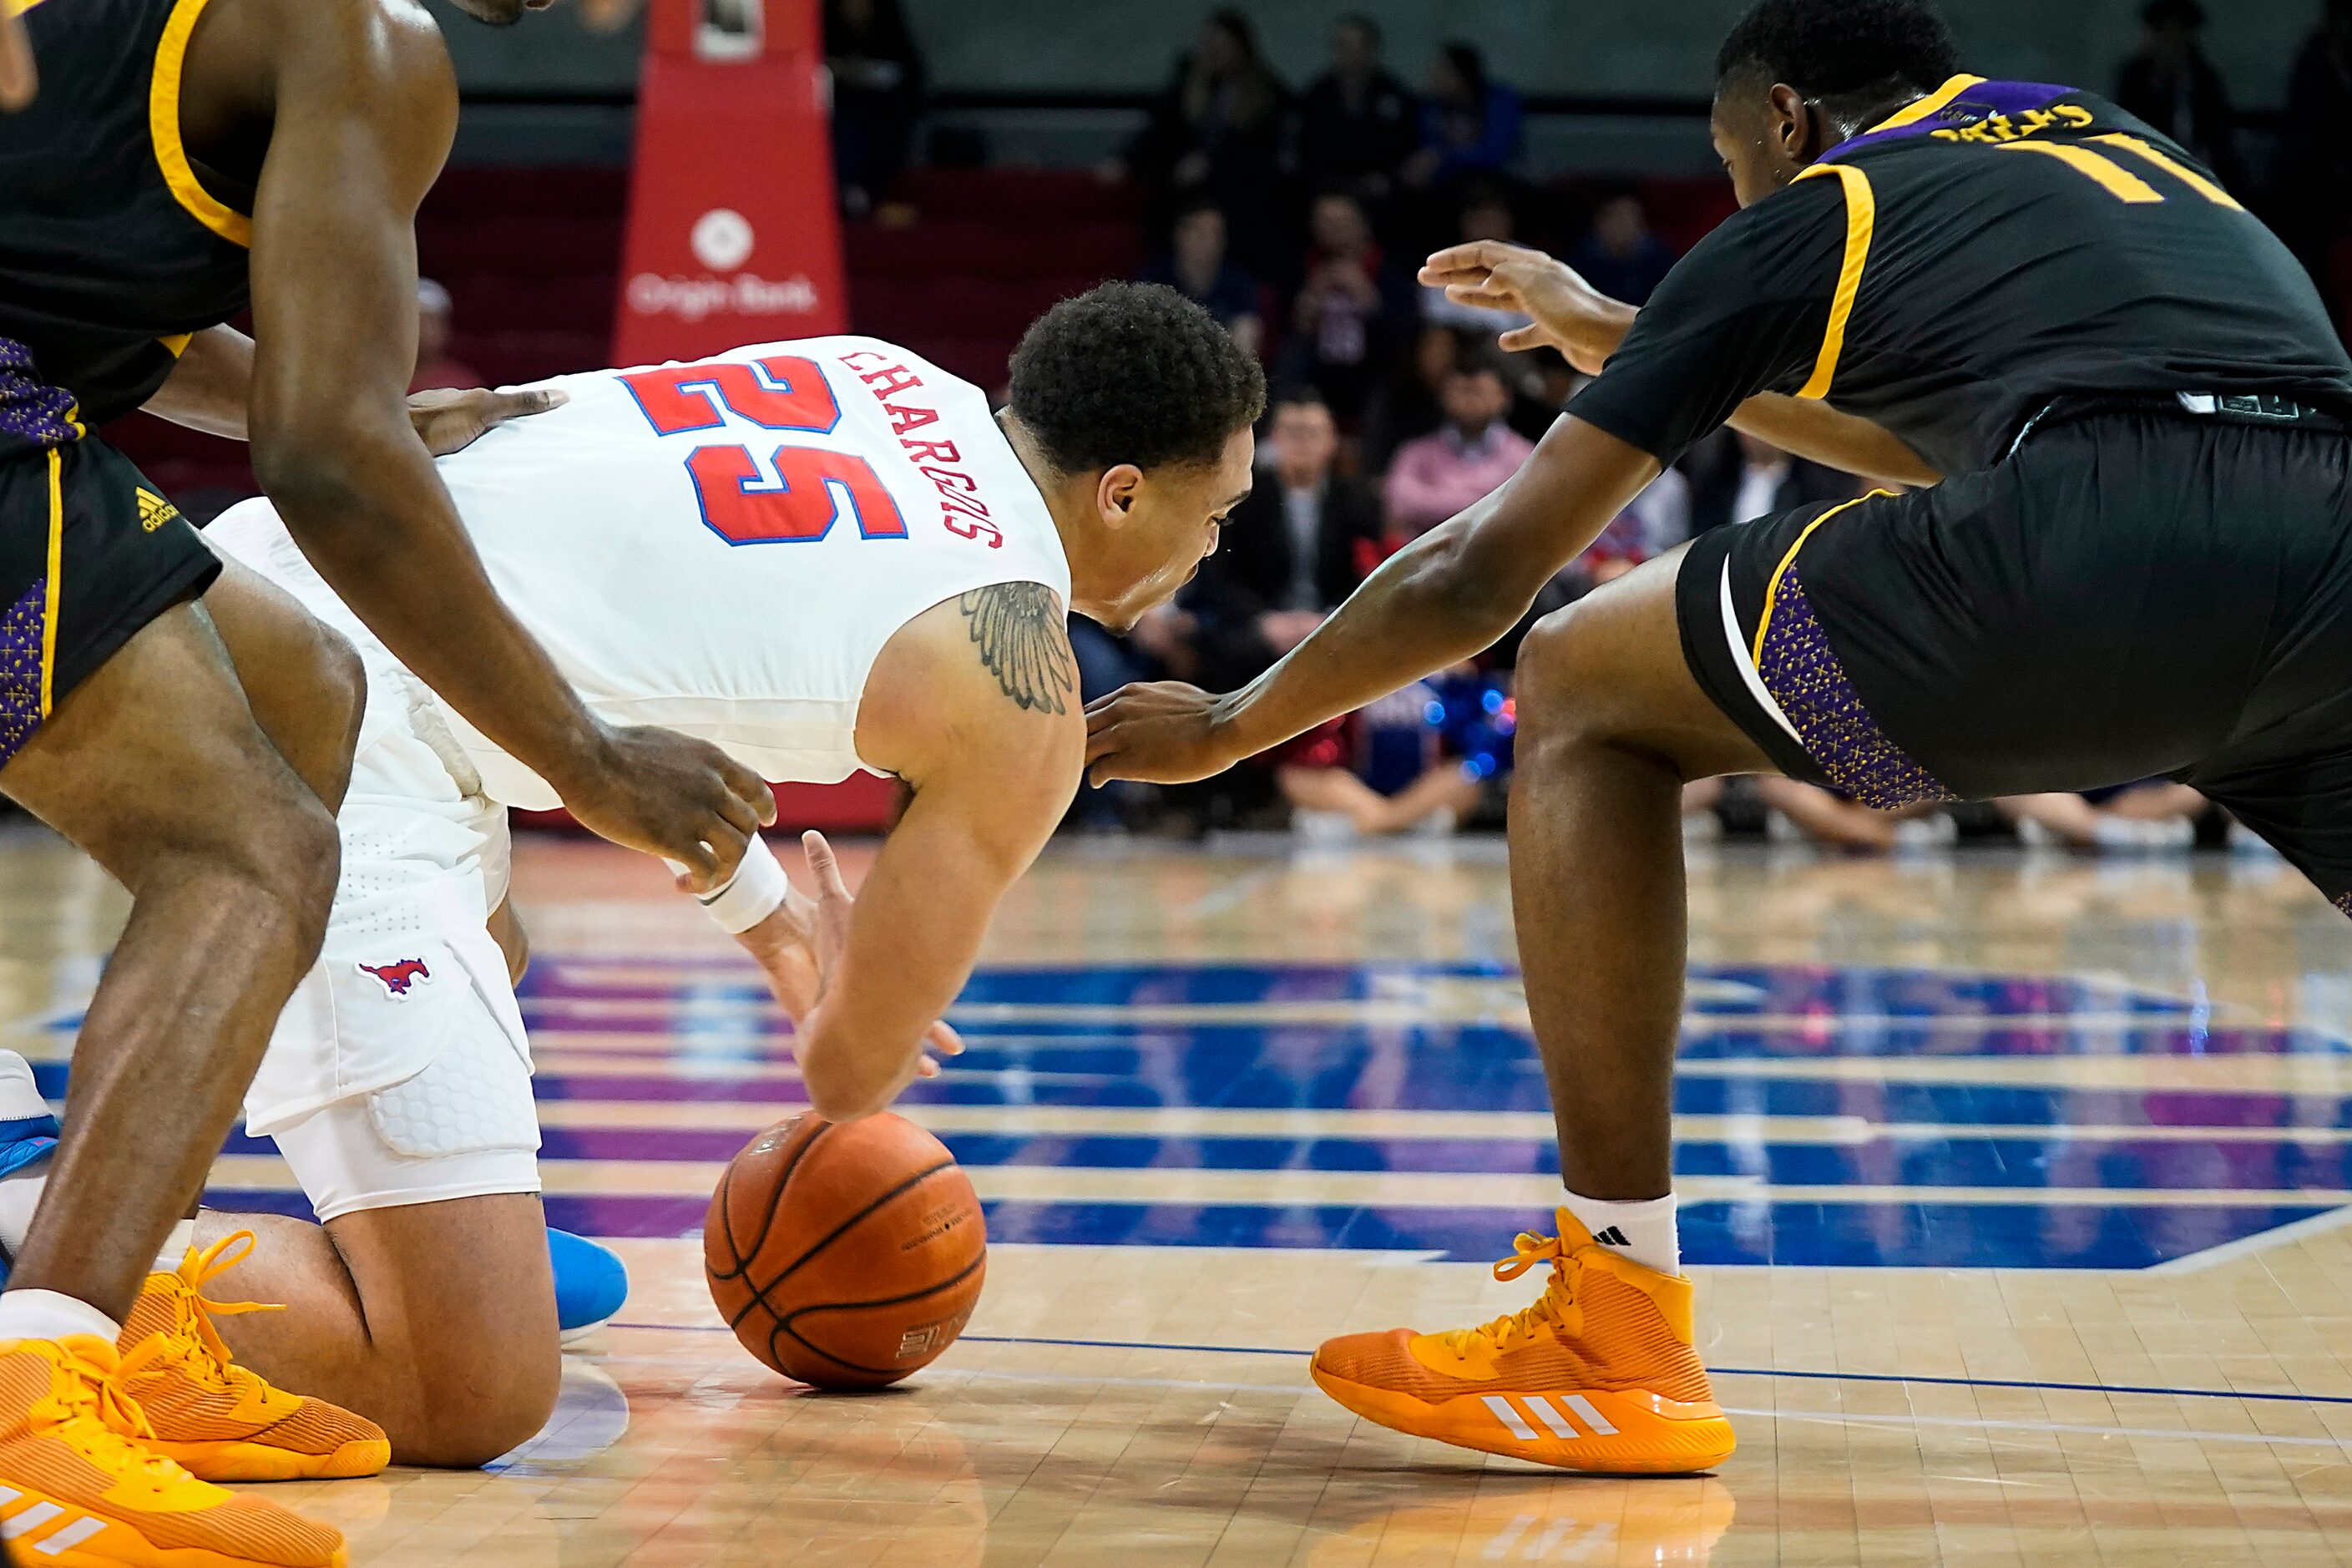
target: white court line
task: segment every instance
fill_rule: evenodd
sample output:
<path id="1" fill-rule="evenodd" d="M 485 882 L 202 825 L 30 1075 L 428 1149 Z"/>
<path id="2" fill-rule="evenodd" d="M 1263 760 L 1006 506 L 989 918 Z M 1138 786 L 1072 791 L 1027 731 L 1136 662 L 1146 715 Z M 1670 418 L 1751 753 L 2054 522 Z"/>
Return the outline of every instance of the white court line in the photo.
<path id="1" fill-rule="evenodd" d="M 2154 1265 L 2142 1272 L 2156 1276 L 2177 1276 L 2199 1273 L 2240 1259 L 2337 1230 L 2352 1224 L 2352 1206 L 2344 1206 Z"/>
<path id="2" fill-rule="evenodd" d="M 1725 1406 L 1726 1415 L 1761 1419 L 1833 1425 L 1940 1428 L 2332 1449 L 2341 1451 L 2352 1447 L 2352 1437 L 2321 1437 L 1985 1419 L 1890 1415 L 1871 1415 Z M 958 1368 L 932 1370 L 929 1377 L 1031 1384 L 1072 1384 L 1091 1387 L 1273 1394 L 1304 1395 L 1317 1392 L 1308 1384 L 1197 1379 L 1146 1378 Z M 667 1358 L 597 1356 L 599 1363 L 632 1363 L 675 1367 L 675 1361 Z"/>

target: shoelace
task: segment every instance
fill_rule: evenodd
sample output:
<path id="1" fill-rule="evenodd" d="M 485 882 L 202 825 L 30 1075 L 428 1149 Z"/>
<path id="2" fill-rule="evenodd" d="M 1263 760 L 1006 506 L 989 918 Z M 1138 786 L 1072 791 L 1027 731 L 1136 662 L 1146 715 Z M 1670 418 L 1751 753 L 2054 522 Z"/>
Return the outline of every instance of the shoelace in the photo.
<path id="1" fill-rule="evenodd" d="M 164 1485 L 191 1479 L 174 1461 L 144 1447 L 155 1434 L 140 1406 L 125 1385 L 164 1352 L 152 1337 L 111 1369 L 58 1346 L 67 1376 L 52 1380 L 52 1397 L 65 1411 L 62 1426 L 79 1428 L 75 1436 L 83 1450 L 96 1460 L 139 1472 Z"/>
<path id="2" fill-rule="evenodd" d="M 1552 1277 L 1543 1296 L 1528 1307 L 1480 1326 L 1444 1332 L 1440 1337 L 1453 1353 L 1465 1356 L 1486 1345 L 1505 1352 L 1530 1342 L 1540 1324 L 1556 1321 L 1572 1299 L 1574 1258 L 1564 1251 L 1559 1237 L 1522 1233 L 1516 1237 L 1514 1255 L 1493 1265 L 1493 1277 L 1501 1283 L 1515 1280 L 1539 1263 L 1551 1262 Z"/>
<path id="3" fill-rule="evenodd" d="M 175 1274 L 183 1288 L 174 1292 L 173 1332 L 151 1336 L 134 1354 L 157 1347 L 150 1360 L 161 1361 L 168 1356 L 196 1380 L 223 1392 L 258 1387 L 265 1398 L 276 1393 L 263 1379 L 237 1363 L 213 1323 L 214 1317 L 286 1310 L 279 1303 L 212 1301 L 202 1295 L 202 1287 L 250 1257 L 257 1246 L 257 1237 L 250 1231 L 238 1231 L 201 1250 L 190 1247 Z"/>

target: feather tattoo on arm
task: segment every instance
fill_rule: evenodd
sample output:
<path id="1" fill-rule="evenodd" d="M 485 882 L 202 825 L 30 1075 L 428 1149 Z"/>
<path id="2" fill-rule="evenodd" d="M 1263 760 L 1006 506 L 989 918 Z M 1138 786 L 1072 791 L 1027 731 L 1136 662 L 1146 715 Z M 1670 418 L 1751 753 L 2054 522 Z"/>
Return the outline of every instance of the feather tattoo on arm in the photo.
<path id="1" fill-rule="evenodd" d="M 1054 595 L 1041 584 L 1006 583 L 963 593 L 957 601 L 983 666 L 998 679 L 1002 691 L 1022 708 L 1060 716 L 1068 710 L 1066 699 L 1076 689 L 1076 671 L 1062 612 Z"/>

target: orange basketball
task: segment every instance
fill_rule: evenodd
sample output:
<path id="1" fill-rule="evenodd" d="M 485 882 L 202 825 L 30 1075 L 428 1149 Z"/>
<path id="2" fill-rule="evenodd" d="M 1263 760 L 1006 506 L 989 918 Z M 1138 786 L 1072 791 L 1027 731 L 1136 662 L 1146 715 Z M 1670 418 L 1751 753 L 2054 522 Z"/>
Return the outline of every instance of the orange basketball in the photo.
<path id="1" fill-rule="evenodd" d="M 985 1277 L 984 1216 L 971 1183 L 936 1136 L 900 1117 L 886 1113 L 848 1124 L 832 1124 L 808 1113 L 766 1130 L 734 1158 L 711 1200 L 705 1224 L 706 1272 L 714 1302 L 743 1344 L 761 1362 L 785 1375 L 824 1388 L 874 1388 L 895 1383 L 933 1361 L 957 1338 L 976 1303 Z"/>

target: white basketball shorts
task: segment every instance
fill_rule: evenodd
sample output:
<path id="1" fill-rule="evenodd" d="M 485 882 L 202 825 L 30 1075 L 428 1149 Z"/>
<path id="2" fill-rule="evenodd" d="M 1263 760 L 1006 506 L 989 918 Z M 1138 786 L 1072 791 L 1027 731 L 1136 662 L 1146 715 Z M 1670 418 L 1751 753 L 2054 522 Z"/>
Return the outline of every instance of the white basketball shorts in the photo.
<path id="1" fill-rule="evenodd" d="M 505 898 L 510 852 L 505 808 L 482 795 L 480 780 L 426 690 L 333 598 L 270 510 L 234 510 L 206 531 L 211 543 L 285 589 L 354 643 L 367 668 L 366 707 L 350 788 L 340 817 L 342 870 L 320 958 L 287 1005 L 245 1102 L 247 1131 L 274 1138 L 322 1220 L 365 1209 L 499 1193 L 538 1192 L 538 1132 L 527 1039 L 501 949 L 488 932 L 488 917 Z"/>

